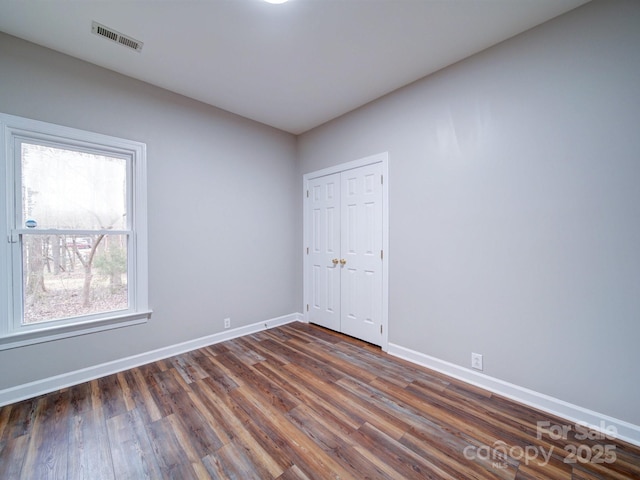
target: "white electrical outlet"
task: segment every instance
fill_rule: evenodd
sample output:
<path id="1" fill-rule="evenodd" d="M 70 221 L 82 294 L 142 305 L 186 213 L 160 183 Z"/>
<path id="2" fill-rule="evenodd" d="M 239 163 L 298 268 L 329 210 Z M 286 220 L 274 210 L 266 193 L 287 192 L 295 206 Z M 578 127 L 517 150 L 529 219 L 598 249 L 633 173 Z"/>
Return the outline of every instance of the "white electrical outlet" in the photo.
<path id="1" fill-rule="evenodd" d="M 229 318 L 225 318 L 224 321 L 224 327 L 225 329 L 230 328 L 231 324 L 231 319 Z"/>
<path id="2" fill-rule="evenodd" d="M 471 355 L 471 364 L 472 368 L 482 371 L 483 369 L 483 354 L 473 353 Z"/>

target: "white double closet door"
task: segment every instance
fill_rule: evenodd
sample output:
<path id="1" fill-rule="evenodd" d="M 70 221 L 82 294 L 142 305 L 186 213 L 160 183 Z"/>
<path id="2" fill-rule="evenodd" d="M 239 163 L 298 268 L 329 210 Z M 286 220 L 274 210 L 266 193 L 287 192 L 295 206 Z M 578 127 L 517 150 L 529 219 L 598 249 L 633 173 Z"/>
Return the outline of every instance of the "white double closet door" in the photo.
<path id="1" fill-rule="evenodd" d="M 311 322 L 378 345 L 382 343 L 383 267 L 383 223 L 382 164 L 376 163 L 308 180 L 307 238 L 309 243 L 307 258 L 308 318 Z"/>

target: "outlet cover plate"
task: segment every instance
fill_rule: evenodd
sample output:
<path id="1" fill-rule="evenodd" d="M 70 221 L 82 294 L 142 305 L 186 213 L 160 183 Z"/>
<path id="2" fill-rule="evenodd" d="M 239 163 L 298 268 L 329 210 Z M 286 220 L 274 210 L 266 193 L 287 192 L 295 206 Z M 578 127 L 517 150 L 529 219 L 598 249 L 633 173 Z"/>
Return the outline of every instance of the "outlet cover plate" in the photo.
<path id="1" fill-rule="evenodd" d="M 483 369 L 483 354 L 473 353 L 471 355 L 471 364 L 472 368 L 482 371 Z"/>

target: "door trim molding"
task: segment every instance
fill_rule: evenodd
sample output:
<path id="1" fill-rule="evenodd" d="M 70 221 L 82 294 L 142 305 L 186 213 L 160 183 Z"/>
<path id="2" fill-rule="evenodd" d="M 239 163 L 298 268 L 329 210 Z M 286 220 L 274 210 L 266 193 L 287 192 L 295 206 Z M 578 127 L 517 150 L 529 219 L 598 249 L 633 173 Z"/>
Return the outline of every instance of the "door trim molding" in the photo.
<path id="1" fill-rule="evenodd" d="M 383 209 L 382 218 L 382 248 L 384 253 L 382 261 L 382 316 L 381 320 L 382 328 L 382 338 L 381 347 L 384 352 L 388 351 L 389 342 L 388 341 L 389 323 L 388 319 L 389 305 L 389 227 L 389 171 L 388 167 L 389 155 L 387 151 L 377 154 L 305 174 L 303 176 L 303 243 L 302 247 L 303 263 L 303 307 L 304 321 L 309 323 L 309 315 L 306 307 L 311 297 L 308 282 L 308 269 L 306 249 L 310 244 L 308 234 L 309 220 L 307 210 L 308 204 L 307 193 L 309 180 L 373 164 L 381 163 L 383 175 L 382 194 Z"/>

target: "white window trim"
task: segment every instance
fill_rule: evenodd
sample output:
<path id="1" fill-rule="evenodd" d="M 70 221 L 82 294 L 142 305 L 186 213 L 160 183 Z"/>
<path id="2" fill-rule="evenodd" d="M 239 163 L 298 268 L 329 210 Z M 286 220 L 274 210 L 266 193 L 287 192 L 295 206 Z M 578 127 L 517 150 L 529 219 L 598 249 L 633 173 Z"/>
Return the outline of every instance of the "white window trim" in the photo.
<path id="1" fill-rule="evenodd" d="M 4 350 L 44 342 L 139 324 L 147 322 L 152 312 L 148 304 L 148 258 L 146 170 L 146 145 L 143 143 L 0 113 L 0 184 L 5 192 L 0 205 L 0 306 L 0 350 Z M 133 257 L 131 266 L 134 270 L 132 287 L 135 300 L 133 308 L 125 312 L 114 312 L 98 315 L 87 315 L 80 317 L 77 321 L 54 324 L 43 322 L 40 328 L 17 331 L 12 328 L 13 304 L 13 282 L 11 264 L 11 229 L 14 219 L 10 217 L 11 205 L 14 201 L 13 188 L 5 188 L 14 181 L 13 164 L 13 150 L 14 138 L 21 136 L 43 139 L 61 140 L 80 147 L 91 146 L 120 151 L 131 155 L 133 160 L 133 192 L 132 203 L 133 209 L 132 228 Z"/>

